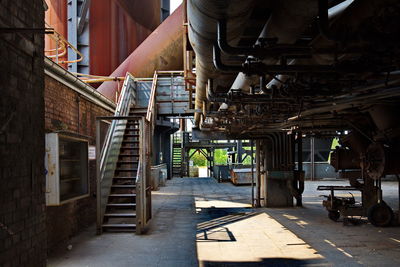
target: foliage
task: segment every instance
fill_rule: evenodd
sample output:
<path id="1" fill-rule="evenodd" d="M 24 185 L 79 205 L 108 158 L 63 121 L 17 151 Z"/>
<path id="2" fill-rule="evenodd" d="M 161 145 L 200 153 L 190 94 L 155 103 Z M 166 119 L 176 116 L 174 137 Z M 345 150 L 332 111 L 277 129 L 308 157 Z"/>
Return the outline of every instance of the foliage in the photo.
<path id="1" fill-rule="evenodd" d="M 216 149 L 214 153 L 214 158 L 216 166 L 217 165 L 222 165 L 227 163 L 227 151 L 224 149 Z M 207 166 L 207 161 L 203 154 L 197 152 L 192 156 L 191 160 L 193 161 L 193 165 L 196 166 Z M 190 156 L 195 150 L 193 149 L 189 152 Z"/>
<path id="2" fill-rule="evenodd" d="M 198 166 L 196 167 L 203 166 L 207 166 L 207 161 L 206 159 L 201 153 L 197 152 L 189 159 L 193 161 L 193 166 Z M 189 155 L 190 155 L 196 150 L 192 149 L 189 151 Z"/>

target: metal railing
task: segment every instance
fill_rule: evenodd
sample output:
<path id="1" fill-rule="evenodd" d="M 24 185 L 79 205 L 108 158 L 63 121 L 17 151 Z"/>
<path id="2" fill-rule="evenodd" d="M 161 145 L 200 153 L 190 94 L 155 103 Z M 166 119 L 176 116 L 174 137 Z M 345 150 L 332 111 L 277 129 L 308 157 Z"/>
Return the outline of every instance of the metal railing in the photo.
<path id="1" fill-rule="evenodd" d="M 96 142 L 97 176 L 97 229 L 98 233 L 101 233 L 102 220 L 104 215 L 109 194 L 111 189 L 112 181 L 115 171 L 126 126 L 128 120 L 137 119 L 137 117 L 128 117 L 131 105 L 135 105 L 134 77 L 128 74 L 125 80 L 115 113 L 113 117 L 96 117 Z M 101 121 L 105 121 L 112 120 L 111 124 L 108 129 L 103 146 L 100 142 L 101 138 L 100 127 Z"/>
<path id="2" fill-rule="evenodd" d="M 152 143 L 152 138 L 155 126 L 156 106 L 156 96 L 158 73 L 155 71 L 153 78 L 149 102 L 146 115 L 139 123 L 140 134 L 139 151 L 139 162 L 136 183 L 136 233 L 141 234 L 147 226 L 152 216 L 151 195 L 151 165 Z"/>
<path id="3" fill-rule="evenodd" d="M 46 35 L 48 38 L 55 42 L 55 49 L 51 49 L 47 50 L 44 51 L 46 56 L 49 58 L 54 59 L 57 64 L 74 63 L 81 62 L 84 58 L 83 54 L 75 47 L 64 37 L 59 33 L 56 31 L 54 29 L 52 33 Z M 79 57 L 78 59 L 74 60 L 61 60 L 60 62 L 60 58 L 64 57 L 67 53 L 67 47 L 71 48 Z M 45 23 L 47 27 L 52 27 L 47 23 Z"/>
<path id="4" fill-rule="evenodd" d="M 136 180 L 136 234 L 142 234 L 147 226 L 152 216 L 151 197 L 151 175 L 150 171 L 151 163 L 150 165 L 151 159 L 150 160 L 151 152 L 151 142 L 152 136 L 149 132 L 149 122 L 147 122 L 145 118 L 142 118 L 139 122 L 140 139 L 139 146 L 139 159 L 138 170 Z"/>

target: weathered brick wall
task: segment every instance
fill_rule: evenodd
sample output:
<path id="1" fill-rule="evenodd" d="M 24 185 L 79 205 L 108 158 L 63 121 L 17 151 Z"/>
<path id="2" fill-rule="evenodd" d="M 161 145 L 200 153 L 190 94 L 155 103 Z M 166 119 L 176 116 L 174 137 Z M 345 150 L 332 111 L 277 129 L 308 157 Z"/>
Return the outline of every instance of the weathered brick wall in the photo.
<path id="1" fill-rule="evenodd" d="M 95 128 L 96 116 L 109 116 L 113 114 L 84 98 L 79 97 L 78 93 L 54 79 L 46 75 L 45 80 L 45 128 L 47 132 L 63 130 L 91 137 L 89 141 L 90 145 L 95 145 L 96 128 Z M 96 201 L 94 194 L 96 191 L 96 162 L 92 159 L 89 163 L 90 193 L 89 197 L 66 203 L 60 206 L 47 207 L 47 235 L 48 249 L 50 252 L 59 244 L 65 241 L 86 227 L 94 223 L 96 218 Z"/>
<path id="2" fill-rule="evenodd" d="M 27 32 L 0 33 L 0 266 L 46 266 L 45 196 L 44 153 L 44 107 L 43 94 L 44 90 L 43 57 L 43 34 L 35 34 Z M 1 0 L 0 5 L 0 28 L 44 28 L 43 0 Z"/>

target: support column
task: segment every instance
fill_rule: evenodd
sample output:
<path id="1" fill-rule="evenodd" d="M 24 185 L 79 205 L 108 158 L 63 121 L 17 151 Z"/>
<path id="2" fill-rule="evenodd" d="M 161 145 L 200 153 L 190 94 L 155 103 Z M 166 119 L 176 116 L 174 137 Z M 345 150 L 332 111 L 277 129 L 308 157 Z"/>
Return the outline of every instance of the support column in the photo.
<path id="1" fill-rule="evenodd" d="M 261 151 L 260 140 L 256 140 L 256 207 L 260 207 L 261 205 L 260 197 L 261 187 Z"/>
<path id="2" fill-rule="evenodd" d="M 242 163 L 243 159 L 243 153 L 242 144 L 242 140 L 237 140 L 237 161 L 239 164 Z"/>
<path id="3" fill-rule="evenodd" d="M 302 205 L 302 194 L 304 190 L 304 181 L 303 162 L 303 149 L 302 134 L 303 133 L 299 132 L 297 138 L 297 156 L 298 160 L 297 173 L 297 177 L 295 177 L 299 180 L 295 182 L 299 190 L 298 194 L 296 198 L 296 206 L 301 207 Z"/>
<path id="4" fill-rule="evenodd" d="M 265 141 L 266 145 L 264 149 L 265 159 L 264 163 L 265 177 L 265 191 L 264 202 L 266 207 L 289 207 L 293 206 L 293 191 L 294 171 L 294 167 L 290 160 L 290 156 L 292 147 L 290 144 L 290 137 L 285 133 L 271 133 Z"/>
<path id="5" fill-rule="evenodd" d="M 315 180 L 315 140 L 313 136 L 311 137 L 310 138 L 310 158 L 311 164 L 310 169 L 311 181 Z"/>
<path id="6" fill-rule="evenodd" d="M 251 204 L 253 208 L 255 206 L 254 199 L 254 187 L 255 183 L 254 170 L 254 156 L 253 152 L 254 146 L 254 141 L 252 140 L 250 140 L 251 150 Z"/>

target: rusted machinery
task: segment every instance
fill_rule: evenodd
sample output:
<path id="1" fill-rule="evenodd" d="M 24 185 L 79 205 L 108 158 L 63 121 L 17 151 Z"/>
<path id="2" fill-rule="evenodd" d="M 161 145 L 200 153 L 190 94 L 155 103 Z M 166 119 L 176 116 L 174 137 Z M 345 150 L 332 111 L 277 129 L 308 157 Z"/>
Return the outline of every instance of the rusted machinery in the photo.
<path id="1" fill-rule="evenodd" d="M 400 170 L 400 159 L 399 155 L 400 149 L 399 117 L 396 115 L 399 111 L 398 105 L 393 104 L 391 105 L 375 105 L 366 110 L 369 119 L 362 122 L 357 123 L 363 127 L 354 130 L 340 139 L 341 143 L 341 147 L 337 147 L 332 154 L 331 163 L 343 178 L 348 178 L 352 187 L 362 192 L 362 206 L 352 211 L 351 207 L 343 206 L 347 208 L 346 215 L 355 215 L 368 216 L 369 220 L 375 225 L 380 226 L 388 226 L 394 219 L 393 211 L 383 200 L 381 184 L 382 178 L 388 175 L 394 175 L 398 177 Z"/>

